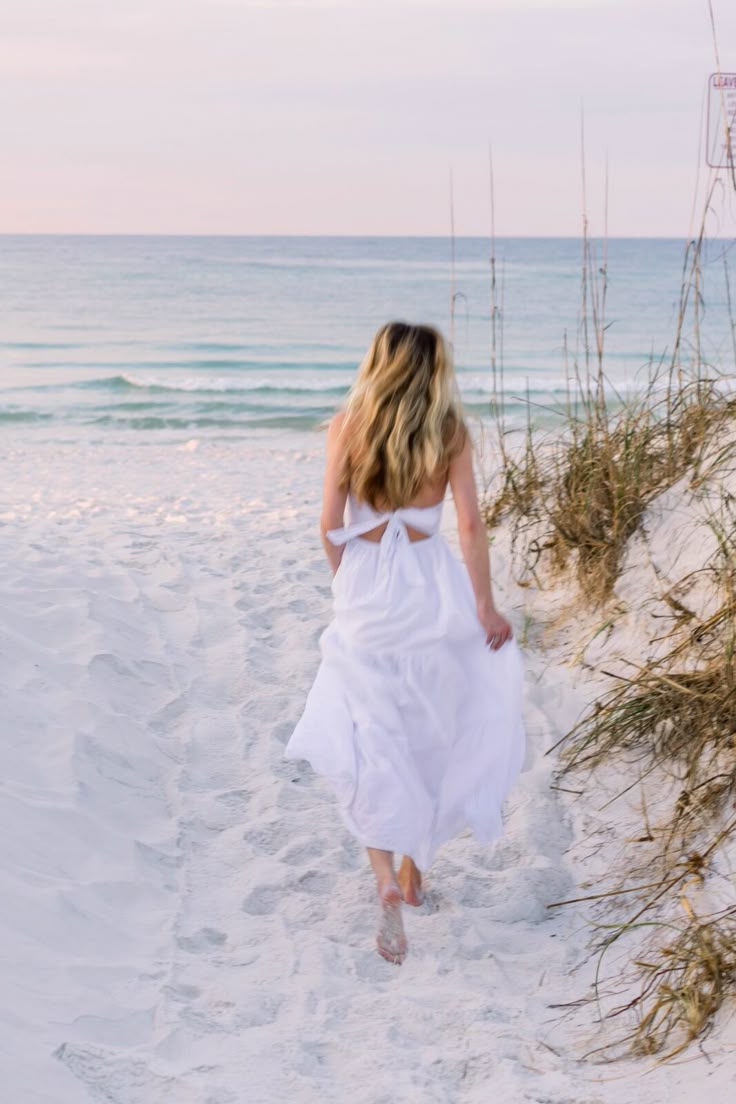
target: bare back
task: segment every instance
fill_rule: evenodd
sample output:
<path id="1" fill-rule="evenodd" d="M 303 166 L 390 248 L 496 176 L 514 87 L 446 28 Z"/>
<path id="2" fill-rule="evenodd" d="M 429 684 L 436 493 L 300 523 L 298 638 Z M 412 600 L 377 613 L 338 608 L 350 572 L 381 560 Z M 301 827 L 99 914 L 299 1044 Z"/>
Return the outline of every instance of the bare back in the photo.
<path id="1" fill-rule="evenodd" d="M 451 461 L 448 470 L 440 477 L 427 480 L 413 500 L 406 506 L 429 507 L 443 501 L 449 484 L 454 499 L 459 527 L 484 530 L 478 509 L 477 496 L 472 463 L 472 447 L 467 437 L 464 447 Z M 323 501 L 321 523 L 322 532 L 341 526 L 348 493 L 348 489 L 340 485 L 340 475 L 342 470 L 347 437 L 344 412 L 333 416 L 328 429 L 327 456 L 323 488 Z M 360 539 L 379 542 L 387 523 L 383 522 Z M 410 540 L 424 540 L 428 535 L 413 528 L 406 527 Z"/>

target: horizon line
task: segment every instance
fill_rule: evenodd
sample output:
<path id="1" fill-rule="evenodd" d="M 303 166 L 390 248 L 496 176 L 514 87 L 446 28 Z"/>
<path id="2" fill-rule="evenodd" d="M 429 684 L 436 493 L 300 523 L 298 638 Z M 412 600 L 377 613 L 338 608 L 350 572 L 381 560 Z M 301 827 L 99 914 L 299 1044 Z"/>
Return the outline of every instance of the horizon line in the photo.
<path id="1" fill-rule="evenodd" d="M 561 240 L 578 241 L 583 239 L 584 234 L 496 234 L 494 240 L 490 234 L 386 233 L 261 233 L 233 232 L 91 231 L 0 231 L 0 238 L 142 238 L 251 239 L 255 238 L 285 240 L 289 239 L 422 240 L 474 240 L 499 241 L 512 239 L 517 240 Z M 603 234 L 587 233 L 589 239 L 616 241 L 637 240 L 688 241 L 691 236 L 684 234 Z M 708 240 L 733 240 L 735 235 L 710 235 Z"/>

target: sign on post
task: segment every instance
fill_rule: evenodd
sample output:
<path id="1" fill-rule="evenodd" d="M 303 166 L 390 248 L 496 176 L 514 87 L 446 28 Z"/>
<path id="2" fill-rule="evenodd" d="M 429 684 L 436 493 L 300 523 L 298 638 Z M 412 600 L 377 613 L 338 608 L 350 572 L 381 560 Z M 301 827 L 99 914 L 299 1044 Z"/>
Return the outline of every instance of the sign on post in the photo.
<path id="1" fill-rule="evenodd" d="M 709 77 L 708 100 L 708 117 L 706 157 L 708 165 L 714 168 L 733 168 L 736 157 L 736 73 L 714 73 Z"/>

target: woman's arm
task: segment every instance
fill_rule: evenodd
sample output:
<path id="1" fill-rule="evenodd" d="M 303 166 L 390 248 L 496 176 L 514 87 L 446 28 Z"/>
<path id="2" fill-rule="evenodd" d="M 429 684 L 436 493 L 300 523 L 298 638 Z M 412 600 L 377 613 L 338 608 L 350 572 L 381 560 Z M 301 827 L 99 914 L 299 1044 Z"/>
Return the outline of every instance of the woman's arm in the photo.
<path id="1" fill-rule="evenodd" d="M 490 572 L 490 561 L 487 532 L 479 511 L 476 485 L 473 469 L 471 438 L 467 434 L 464 446 L 451 462 L 448 477 L 456 509 L 459 541 L 463 558 L 469 574 L 476 601 L 478 617 L 486 632 L 487 641 L 495 650 L 513 635 L 510 624 L 495 608 L 492 592 Z"/>
<path id="2" fill-rule="evenodd" d="M 345 546 L 334 546 L 326 536 L 327 531 L 341 527 L 344 522 L 344 512 L 347 496 L 347 489 L 340 487 L 339 483 L 343 468 L 344 448 L 344 413 L 340 412 L 332 417 L 327 433 L 326 448 L 326 462 L 323 485 L 323 494 L 320 525 L 322 543 L 333 573 L 337 571 Z"/>

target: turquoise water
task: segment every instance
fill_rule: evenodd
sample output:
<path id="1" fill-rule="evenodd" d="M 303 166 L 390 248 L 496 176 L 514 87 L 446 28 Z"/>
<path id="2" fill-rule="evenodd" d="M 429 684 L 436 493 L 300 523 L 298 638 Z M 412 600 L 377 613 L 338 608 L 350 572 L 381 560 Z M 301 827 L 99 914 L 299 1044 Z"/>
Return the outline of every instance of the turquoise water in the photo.
<path id="1" fill-rule="evenodd" d="M 441 238 L 329 238 L 0 236 L 0 425 L 61 440 L 79 436 L 140 442 L 167 437 L 252 435 L 269 429 L 306 429 L 316 426 L 340 404 L 375 328 L 390 318 L 433 322 L 449 333 L 451 281 L 451 241 Z M 516 239 L 497 241 L 497 274 L 502 311 L 505 400 L 510 421 L 523 419 L 527 390 L 537 413 L 561 399 L 565 389 L 564 342 L 575 352 L 580 296 L 581 243 L 574 239 Z M 672 346 L 685 244 L 673 239 L 617 239 L 608 245 L 607 371 L 615 387 L 635 388 L 643 366 Z M 489 241 L 465 238 L 455 241 L 455 358 L 463 397 L 470 414 L 487 415 L 492 391 Z M 715 242 L 705 252 L 705 353 L 724 368 L 733 360 L 725 292 L 723 255 L 729 243 Z"/>

